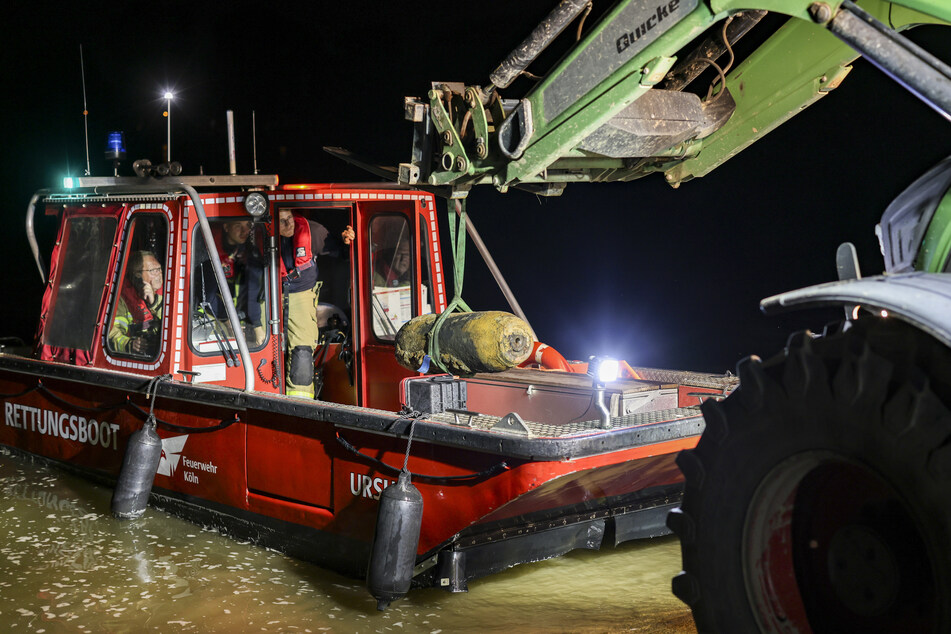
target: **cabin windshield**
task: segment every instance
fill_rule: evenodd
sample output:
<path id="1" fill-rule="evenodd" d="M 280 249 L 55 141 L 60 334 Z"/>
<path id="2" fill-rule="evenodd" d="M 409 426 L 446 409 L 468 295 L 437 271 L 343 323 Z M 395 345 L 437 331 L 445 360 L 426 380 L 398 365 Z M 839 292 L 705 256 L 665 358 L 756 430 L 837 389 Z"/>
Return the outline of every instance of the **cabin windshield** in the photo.
<path id="1" fill-rule="evenodd" d="M 41 343 L 46 346 L 90 351 L 93 345 L 106 278 L 117 226 L 117 218 L 112 215 L 91 216 L 72 216 L 65 221 L 60 242 L 61 248 L 51 279 L 54 293 L 49 311 L 49 317 L 43 331 Z"/>
<path id="2" fill-rule="evenodd" d="M 265 256 L 266 233 L 263 225 L 255 224 L 246 216 L 240 217 L 211 219 L 209 223 L 225 278 L 250 350 L 260 350 L 266 343 L 269 336 L 267 325 L 270 318 L 267 283 L 269 262 Z M 204 240 L 200 235 L 196 226 L 193 238 L 194 251 L 192 259 L 192 319 L 191 344 L 197 353 L 210 355 L 221 354 L 223 348 L 236 350 L 237 346 Z"/>

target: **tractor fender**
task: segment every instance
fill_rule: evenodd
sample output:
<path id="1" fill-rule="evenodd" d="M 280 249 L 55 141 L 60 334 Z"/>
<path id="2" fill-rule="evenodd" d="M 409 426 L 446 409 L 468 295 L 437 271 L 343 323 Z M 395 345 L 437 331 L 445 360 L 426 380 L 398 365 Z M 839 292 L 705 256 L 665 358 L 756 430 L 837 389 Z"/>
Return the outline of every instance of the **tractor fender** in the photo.
<path id="1" fill-rule="evenodd" d="M 923 254 L 922 249 L 936 214 L 940 216 L 942 203 L 951 193 L 951 157 L 947 157 L 904 190 L 887 208 L 876 228 L 885 262 L 885 269 L 889 274 L 904 273 L 927 269 L 923 264 L 940 255 L 926 248 Z"/>
<path id="2" fill-rule="evenodd" d="M 883 275 L 821 284 L 787 292 L 763 299 L 760 304 L 761 311 L 768 314 L 800 308 L 835 305 L 849 306 L 856 305 L 868 308 L 887 311 L 889 317 L 900 319 L 932 336 L 946 346 L 951 347 L 951 274 L 914 272 L 902 274 Z"/>

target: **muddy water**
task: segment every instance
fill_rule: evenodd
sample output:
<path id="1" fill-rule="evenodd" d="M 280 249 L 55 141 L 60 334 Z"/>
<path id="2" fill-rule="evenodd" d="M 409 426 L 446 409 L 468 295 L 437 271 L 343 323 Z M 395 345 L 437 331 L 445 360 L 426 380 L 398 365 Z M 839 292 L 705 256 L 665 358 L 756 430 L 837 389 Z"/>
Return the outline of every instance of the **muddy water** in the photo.
<path id="1" fill-rule="evenodd" d="M 688 610 L 669 594 L 670 578 L 679 568 L 679 546 L 672 537 L 596 553 L 579 552 L 554 560 L 516 567 L 501 574 L 470 583 L 470 593 L 453 595 L 436 589 L 416 590 L 381 614 L 361 583 L 258 547 L 235 541 L 151 509 L 139 520 L 122 524 L 109 516 L 110 490 L 0 451 L 0 624 L 9 632 L 118 632 L 152 630 L 166 632 L 498 632 L 509 631 L 604 632 L 609 631 L 694 632 Z"/>

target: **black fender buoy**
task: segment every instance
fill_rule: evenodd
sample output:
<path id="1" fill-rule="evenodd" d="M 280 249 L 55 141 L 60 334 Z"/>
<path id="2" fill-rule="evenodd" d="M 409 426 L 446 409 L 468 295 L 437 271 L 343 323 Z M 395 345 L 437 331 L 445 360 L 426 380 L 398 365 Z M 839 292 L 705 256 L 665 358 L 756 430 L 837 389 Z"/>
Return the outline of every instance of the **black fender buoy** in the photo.
<path id="1" fill-rule="evenodd" d="M 145 512 L 155 475 L 161 458 L 162 444 L 153 424 L 146 423 L 141 429 L 133 433 L 129 439 L 111 503 L 112 514 L 119 519 L 134 519 L 139 517 Z"/>
<path id="2" fill-rule="evenodd" d="M 382 611 L 393 601 L 403 597 L 410 588 L 415 564 L 423 513 L 423 497 L 412 483 L 408 472 L 402 470 L 396 483 L 387 487 L 381 494 L 376 526 L 367 575 L 367 587 L 373 597 L 377 599 L 377 609 Z"/>

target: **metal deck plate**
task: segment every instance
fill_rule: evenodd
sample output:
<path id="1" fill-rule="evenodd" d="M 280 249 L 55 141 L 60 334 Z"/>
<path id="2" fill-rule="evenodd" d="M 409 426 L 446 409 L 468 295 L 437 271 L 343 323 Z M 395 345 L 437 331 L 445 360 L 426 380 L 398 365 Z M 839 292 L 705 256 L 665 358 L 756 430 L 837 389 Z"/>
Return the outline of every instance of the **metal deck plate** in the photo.
<path id="1" fill-rule="evenodd" d="M 612 418 L 613 427 L 609 430 L 601 429 L 599 420 L 593 420 L 554 425 L 530 421 L 523 422 L 534 438 L 560 438 L 597 433 L 605 433 L 615 430 L 635 427 L 693 417 L 701 416 L 700 407 L 685 407 L 660 410 L 639 414 L 632 414 Z M 461 413 L 443 412 L 443 413 L 428 415 L 427 420 L 454 425 L 467 426 L 475 430 L 490 431 L 501 421 L 502 417 L 487 415 L 469 415 Z"/>

